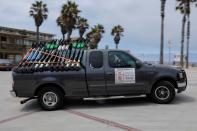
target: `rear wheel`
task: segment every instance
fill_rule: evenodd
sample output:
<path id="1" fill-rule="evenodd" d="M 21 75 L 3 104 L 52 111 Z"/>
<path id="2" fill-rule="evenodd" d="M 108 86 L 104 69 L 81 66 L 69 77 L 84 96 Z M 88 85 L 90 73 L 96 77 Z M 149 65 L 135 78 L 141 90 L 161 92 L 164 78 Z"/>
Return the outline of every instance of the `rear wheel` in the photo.
<path id="1" fill-rule="evenodd" d="M 169 83 L 171 82 L 166 81 L 162 81 L 158 83 L 153 87 L 153 89 L 151 93 L 151 98 L 152 98 L 154 102 L 162 104 L 166 104 L 171 102 L 174 99 L 175 95 L 175 89 L 173 85 L 174 84 Z"/>
<path id="2" fill-rule="evenodd" d="M 45 110 L 47 110 L 51 111 L 52 110 L 56 110 L 62 108 L 64 103 L 64 93 L 62 91 L 55 87 L 46 87 L 42 89 L 41 89 L 38 94 L 38 100 L 41 107 Z"/>

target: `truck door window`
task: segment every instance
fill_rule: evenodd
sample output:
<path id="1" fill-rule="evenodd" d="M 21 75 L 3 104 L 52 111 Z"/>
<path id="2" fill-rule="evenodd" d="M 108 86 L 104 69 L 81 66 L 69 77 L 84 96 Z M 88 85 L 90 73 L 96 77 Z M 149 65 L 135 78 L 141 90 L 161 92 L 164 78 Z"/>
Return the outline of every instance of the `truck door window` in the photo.
<path id="1" fill-rule="evenodd" d="M 124 52 L 118 51 L 110 51 L 108 54 L 108 62 L 110 67 L 115 68 L 134 68 L 136 67 L 136 63 L 134 58 L 133 58 L 128 54 Z"/>
<path id="2" fill-rule="evenodd" d="M 90 52 L 89 59 L 89 61 L 90 67 L 95 68 L 99 68 L 103 67 L 103 53 L 100 51 L 92 51 L 94 52 Z"/>

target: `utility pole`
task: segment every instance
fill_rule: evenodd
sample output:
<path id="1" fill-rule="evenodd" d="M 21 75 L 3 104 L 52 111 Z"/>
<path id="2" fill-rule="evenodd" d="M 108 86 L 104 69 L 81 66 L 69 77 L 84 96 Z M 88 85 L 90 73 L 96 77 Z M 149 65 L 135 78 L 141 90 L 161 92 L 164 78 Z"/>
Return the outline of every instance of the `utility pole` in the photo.
<path id="1" fill-rule="evenodd" d="M 163 51 L 164 53 L 163 49 L 164 51 L 164 24 L 165 10 L 165 6 L 166 0 L 161 0 L 161 33 L 160 48 L 160 64 L 161 64 L 165 63 L 163 61 L 163 56 L 164 58 L 163 54 L 164 55 Z"/>
<path id="2" fill-rule="evenodd" d="M 169 53 L 169 65 L 171 62 L 171 49 L 172 45 L 171 40 L 168 41 Z"/>

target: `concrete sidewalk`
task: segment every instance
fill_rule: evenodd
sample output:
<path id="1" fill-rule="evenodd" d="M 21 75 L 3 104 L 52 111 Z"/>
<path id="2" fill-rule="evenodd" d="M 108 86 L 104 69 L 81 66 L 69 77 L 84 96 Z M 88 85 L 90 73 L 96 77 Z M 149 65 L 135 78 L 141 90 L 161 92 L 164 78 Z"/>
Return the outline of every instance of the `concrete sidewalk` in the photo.
<path id="1" fill-rule="evenodd" d="M 11 72 L 0 72 L 0 131 L 58 131 L 62 130 L 67 131 L 106 131 L 115 131 L 126 130 L 135 131 L 139 130 L 146 131 L 197 131 L 197 68 L 193 68 L 186 70 L 188 78 L 188 86 L 186 91 L 181 94 L 177 94 L 175 100 L 170 104 L 164 105 L 156 104 L 149 102 L 146 98 L 142 97 L 135 98 L 114 100 L 100 101 L 81 101 L 73 100 L 65 102 L 65 109 L 50 112 L 44 111 L 40 109 L 36 100 L 33 100 L 23 105 L 18 102 L 22 99 L 10 97 L 9 91 L 12 85 Z"/>

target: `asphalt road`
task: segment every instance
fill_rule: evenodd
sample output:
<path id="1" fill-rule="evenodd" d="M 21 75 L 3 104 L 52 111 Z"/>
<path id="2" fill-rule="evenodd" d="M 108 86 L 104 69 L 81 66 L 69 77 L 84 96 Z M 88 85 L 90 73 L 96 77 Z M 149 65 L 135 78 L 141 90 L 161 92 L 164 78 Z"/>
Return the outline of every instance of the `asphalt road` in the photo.
<path id="1" fill-rule="evenodd" d="M 114 100 L 100 101 L 88 101 L 70 100 L 65 103 L 65 107 L 61 110 L 48 112 L 40 109 L 36 100 L 29 101 L 29 102 L 21 106 L 19 102 L 22 99 L 10 97 L 9 91 L 12 85 L 11 72 L 0 72 L 0 131 L 69 131 L 120 131 L 124 130 L 131 131 L 139 131 L 137 130 L 146 131 L 197 131 L 197 68 L 193 69 L 186 70 L 188 77 L 188 87 L 186 91 L 182 93 L 177 95 L 174 101 L 170 104 L 164 105 L 156 104 L 149 102 L 146 98 L 142 97 L 125 99 Z"/>

